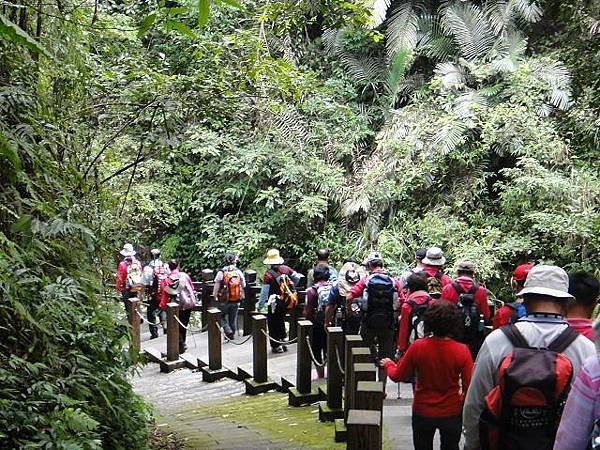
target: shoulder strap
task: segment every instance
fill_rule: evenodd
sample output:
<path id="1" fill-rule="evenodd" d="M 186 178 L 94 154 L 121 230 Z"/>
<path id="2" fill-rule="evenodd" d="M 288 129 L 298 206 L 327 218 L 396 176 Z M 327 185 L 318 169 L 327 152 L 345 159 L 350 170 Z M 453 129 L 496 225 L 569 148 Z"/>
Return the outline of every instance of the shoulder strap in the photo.
<path id="1" fill-rule="evenodd" d="M 459 295 L 463 293 L 465 293 L 464 292 L 461 285 L 457 282 L 455 280 L 452 284 L 452 285 L 455 290 Z"/>
<path id="2" fill-rule="evenodd" d="M 435 273 L 434 277 L 441 281 L 441 280 L 443 276 L 443 272 L 440 270 L 439 270 Z"/>
<path id="3" fill-rule="evenodd" d="M 575 329 L 570 326 L 566 326 L 568 327 L 556 338 L 549 344 L 548 349 L 555 352 L 560 353 L 564 352 L 577 338 L 579 334 Z"/>
<path id="4" fill-rule="evenodd" d="M 474 281 L 473 284 L 471 288 L 468 293 L 470 294 L 474 294 L 478 291 L 479 287 Z"/>
<path id="5" fill-rule="evenodd" d="M 515 348 L 530 348 L 529 344 L 515 325 L 507 325 L 500 328 L 501 330 L 509 340 Z"/>

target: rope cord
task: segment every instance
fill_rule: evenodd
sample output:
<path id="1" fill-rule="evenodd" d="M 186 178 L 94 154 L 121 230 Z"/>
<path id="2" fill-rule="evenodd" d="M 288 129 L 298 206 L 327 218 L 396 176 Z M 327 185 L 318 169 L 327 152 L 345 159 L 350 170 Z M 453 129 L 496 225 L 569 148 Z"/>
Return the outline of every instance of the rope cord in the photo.
<path id="1" fill-rule="evenodd" d="M 313 363 L 318 367 L 323 367 L 325 366 L 327 362 L 327 358 L 324 358 L 323 362 L 318 362 L 313 352 L 310 339 L 310 336 L 306 335 L 306 340 L 310 356 Z"/>
<path id="2" fill-rule="evenodd" d="M 215 322 L 215 324 L 217 328 L 220 332 L 223 337 L 229 342 L 235 345 L 241 346 L 242 345 L 249 341 L 252 337 L 252 335 L 250 335 L 242 341 L 240 342 L 236 342 L 232 339 L 229 338 L 224 331 L 224 330 L 219 324 Z"/>
<path id="3" fill-rule="evenodd" d="M 340 372 L 342 376 L 345 376 L 345 371 L 343 367 L 342 367 L 339 349 L 337 343 L 335 346 L 335 350 L 337 365 Z"/>
<path id="4" fill-rule="evenodd" d="M 273 338 L 263 329 L 261 329 L 262 333 L 268 338 L 272 341 L 278 344 L 283 345 L 287 345 L 291 344 L 296 343 L 297 339 L 297 337 L 292 340 L 288 341 L 280 341 Z"/>
<path id="5" fill-rule="evenodd" d="M 135 311 L 142 321 L 143 322 L 145 322 L 149 324 L 151 323 L 146 320 L 148 319 L 145 319 L 139 311 L 139 310 L 136 309 Z"/>
<path id="6" fill-rule="evenodd" d="M 179 319 L 177 315 L 174 315 L 174 317 L 181 327 L 182 327 L 187 330 L 188 330 L 188 326 L 185 326 Z"/>

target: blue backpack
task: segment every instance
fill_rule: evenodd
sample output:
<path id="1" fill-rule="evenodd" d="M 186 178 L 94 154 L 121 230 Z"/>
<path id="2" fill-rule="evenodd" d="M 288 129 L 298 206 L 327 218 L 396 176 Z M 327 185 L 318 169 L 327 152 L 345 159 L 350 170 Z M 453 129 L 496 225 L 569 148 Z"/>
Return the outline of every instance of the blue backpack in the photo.
<path id="1" fill-rule="evenodd" d="M 504 304 L 513 310 L 513 312 L 509 320 L 509 324 L 513 324 L 517 322 L 520 318 L 525 316 L 526 314 L 526 310 L 525 305 L 521 302 L 512 302 L 514 303 L 510 303 Z"/>
<path id="2" fill-rule="evenodd" d="M 394 311 L 393 307 L 394 301 L 394 295 L 396 291 L 394 283 L 392 279 L 389 275 L 382 273 L 377 273 L 370 276 L 367 280 L 366 286 L 367 298 L 367 309 L 365 317 L 365 325 L 370 328 L 389 328 L 393 327 L 394 319 Z"/>

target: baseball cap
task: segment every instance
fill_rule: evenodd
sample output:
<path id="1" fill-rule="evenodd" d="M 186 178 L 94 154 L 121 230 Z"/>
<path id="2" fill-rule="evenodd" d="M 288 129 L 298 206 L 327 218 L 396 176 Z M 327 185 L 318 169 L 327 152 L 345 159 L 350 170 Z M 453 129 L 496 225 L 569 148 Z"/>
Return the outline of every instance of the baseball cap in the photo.
<path id="1" fill-rule="evenodd" d="M 526 280 L 529 273 L 534 266 L 534 265 L 530 263 L 526 263 L 520 265 L 516 267 L 513 273 L 513 278 L 514 280 L 519 282 L 523 282 Z"/>

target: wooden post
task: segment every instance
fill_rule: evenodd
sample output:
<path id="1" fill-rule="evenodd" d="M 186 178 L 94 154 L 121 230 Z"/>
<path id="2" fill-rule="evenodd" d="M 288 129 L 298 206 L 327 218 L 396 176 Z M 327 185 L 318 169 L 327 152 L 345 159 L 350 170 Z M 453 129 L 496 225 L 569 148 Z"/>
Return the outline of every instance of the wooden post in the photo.
<path id="1" fill-rule="evenodd" d="M 312 333 L 313 325 L 311 321 L 305 320 L 300 320 L 297 325 L 297 334 L 298 338 L 297 351 L 296 382 L 296 386 L 288 389 L 288 404 L 291 406 L 299 406 L 312 403 L 318 400 L 319 394 L 317 388 L 312 388 L 311 381 L 312 361 L 310 355 L 309 343 L 307 341 L 307 337 L 312 338 Z"/>
<path id="2" fill-rule="evenodd" d="M 269 379 L 267 373 L 267 338 L 266 334 L 267 328 L 267 318 L 263 315 L 256 315 L 252 317 L 253 353 L 253 378 L 244 380 L 246 387 L 246 394 L 255 395 L 277 388 L 277 384 Z"/>
<path id="3" fill-rule="evenodd" d="M 167 361 L 175 361 L 179 359 L 179 324 L 176 318 L 179 312 L 179 304 L 174 302 L 167 303 Z"/>
<path id="4" fill-rule="evenodd" d="M 357 402 L 357 388 L 358 382 L 363 381 L 376 381 L 377 377 L 377 369 L 371 361 L 367 363 L 355 363 L 353 367 L 352 376 L 352 381 L 350 397 L 350 401 L 349 410 L 354 409 L 366 409 L 361 407 Z"/>
<path id="5" fill-rule="evenodd" d="M 332 421 L 338 418 L 344 417 L 344 412 L 342 406 L 342 389 L 344 374 L 343 375 L 344 353 L 344 335 L 341 327 L 326 327 L 327 339 L 327 401 L 319 403 L 319 419 L 322 421 Z"/>
<path id="6" fill-rule="evenodd" d="M 136 313 L 139 312 L 140 302 L 139 294 L 138 297 L 132 298 L 127 299 L 128 311 L 128 315 L 129 323 L 131 327 L 131 338 L 132 336 L 131 344 L 132 348 L 138 351 L 141 349 L 141 341 L 140 320 L 140 316 Z"/>
<path id="7" fill-rule="evenodd" d="M 214 272 L 210 269 L 202 269 L 202 291 L 201 296 L 202 300 L 201 309 L 201 317 L 202 329 L 208 324 L 208 316 L 207 314 L 208 310 L 211 306 L 212 288 L 214 287 L 214 283 L 212 283 L 214 279 Z"/>
<path id="8" fill-rule="evenodd" d="M 352 347 L 350 350 L 350 367 L 348 382 L 345 387 L 345 396 L 346 402 L 344 406 L 345 418 L 347 419 L 349 410 L 355 408 L 354 399 L 354 394 L 357 381 L 355 372 L 357 364 L 363 364 L 368 365 L 375 369 L 372 363 L 368 364 L 371 360 L 371 353 L 369 347 Z M 362 381 L 369 381 L 367 378 Z"/>
<path id="9" fill-rule="evenodd" d="M 309 351 L 309 345 L 306 338 L 312 338 L 312 331 L 313 325 L 311 321 L 305 320 L 300 320 L 297 325 L 297 333 L 298 337 L 297 352 L 296 383 L 296 388 L 300 394 L 304 394 L 310 392 L 311 388 L 311 368 L 312 364 Z"/>
<path id="10" fill-rule="evenodd" d="M 221 317 L 221 311 L 216 308 L 209 308 L 207 312 L 208 318 L 208 340 L 209 362 L 209 369 L 214 370 L 222 369 L 222 363 L 221 334 L 219 329 Z"/>
<path id="11" fill-rule="evenodd" d="M 235 375 L 229 369 L 222 367 L 222 342 L 220 329 L 221 311 L 217 308 L 209 308 L 207 312 L 208 320 L 208 340 L 209 362 L 208 366 L 201 367 L 202 377 L 203 381 L 208 382 L 213 382 L 217 380 L 228 376 L 235 377 Z"/>
<path id="12" fill-rule="evenodd" d="M 379 411 L 359 410 L 354 409 L 350 411 L 347 423 L 347 450 L 380 450 L 382 447 L 381 431 L 382 425 L 381 415 Z"/>
<path id="13" fill-rule="evenodd" d="M 358 381 L 357 383 L 355 407 L 359 409 L 382 411 L 383 409 L 383 382 L 379 381 Z"/>
<path id="14" fill-rule="evenodd" d="M 245 275 L 246 284 L 243 317 L 243 335 L 246 336 L 251 334 L 252 322 L 252 314 L 256 309 L 256 295 L 257 293 L 256 286 L 257 273 L 253 270 L 246 270 L 244 275 Z"/>
<path id="15" fill-rule="evenodd" d="M 267 320 L 265 316 L 261 315 L 253 317 L 253 377 L 255 381 L 261 383 L 267 381 L 267 336 L 264 334 L 267 330 Z"/>

